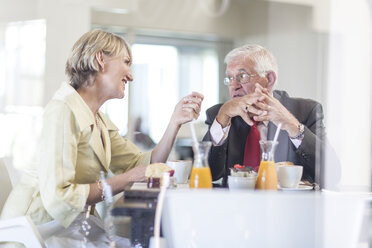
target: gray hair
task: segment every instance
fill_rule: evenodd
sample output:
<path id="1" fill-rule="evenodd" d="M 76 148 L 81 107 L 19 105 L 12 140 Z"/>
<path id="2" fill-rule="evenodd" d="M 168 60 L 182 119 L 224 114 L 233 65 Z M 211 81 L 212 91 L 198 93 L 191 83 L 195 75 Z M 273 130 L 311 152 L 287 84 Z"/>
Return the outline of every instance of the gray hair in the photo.
<path id="1" fill-rule="evenodd" d="M 224 60 L 225 64 L 227 64 L 234 60 L 242 58 L 248 58 L 252 60 L 255 64 L 255 70 L 261 77 L 265 76 L 267 71 L 274 71 L 278 78 L 278 66 L 275 58 L 271 52 L 265 48 L 261 46 L 253 44 L 247 44 L 240 47 L 234 49 L 227 54 Z"/>
<path id="2" fill-rule="evenodd" d="M 95 59 L 97 53 L 102 52 L 106 55 L 111 57 L 115 57 L 125 52 L 128 54 L 131 64 L 132 60 L 132 56 L 130 48 L 126 41 L 118 35 L 100 30 L 93 30 L 86 33 L 78 39 L 72 48 L 71 52 L 67 60 L 65 70 L 66 73 L 69 78 L 71 85 L 76 89 L 85 84 L 89 85 L 94 82 L 94 78 L 99 69 L 98 61 Z"/>

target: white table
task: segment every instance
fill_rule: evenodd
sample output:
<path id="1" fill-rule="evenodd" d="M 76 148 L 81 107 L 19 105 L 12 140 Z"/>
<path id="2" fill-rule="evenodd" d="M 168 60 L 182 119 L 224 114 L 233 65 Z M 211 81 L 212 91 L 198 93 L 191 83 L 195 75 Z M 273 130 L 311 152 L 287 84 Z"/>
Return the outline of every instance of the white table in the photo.
<path id="1" fill-rule="evenodd" d="M 288 192 L 280 191 L 274 192 L 248 191 L 208 190 L 178 190 L 168 191 L 165 201 L 162 222 L 164 235 L 167 240 L 169 247 L 183 248 L 190 247 L 251 247 L 324 248 L 333 247 L 342 248 L 357 247 L 360 237 L 362 221 L 365 216 L 366 202 L 365 197 L 357 195 L 323 193 L 319 192 Z"/>

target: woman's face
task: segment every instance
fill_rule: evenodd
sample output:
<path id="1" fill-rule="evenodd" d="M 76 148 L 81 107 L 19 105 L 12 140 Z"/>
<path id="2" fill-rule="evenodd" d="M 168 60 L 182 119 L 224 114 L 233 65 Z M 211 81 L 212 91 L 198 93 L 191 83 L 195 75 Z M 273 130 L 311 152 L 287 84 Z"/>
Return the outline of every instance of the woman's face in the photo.
<path id="1" fill-rule="evenodd" d="M 104 63 L 103 65 L 103 69 L 97 73 L 96 79 L 96 83 L 100 85 L 100 93 L 102 93 L 106 99 L 120 98 L 120 99 L 124 97 L 124 93 L 125 87 L 128 81 L 132 81 L 133 79 L 130 68 L 130 63 L 131 63 L 129 55 L 125 51 L 118 56 L 112 57 L 102 54 Z"/>

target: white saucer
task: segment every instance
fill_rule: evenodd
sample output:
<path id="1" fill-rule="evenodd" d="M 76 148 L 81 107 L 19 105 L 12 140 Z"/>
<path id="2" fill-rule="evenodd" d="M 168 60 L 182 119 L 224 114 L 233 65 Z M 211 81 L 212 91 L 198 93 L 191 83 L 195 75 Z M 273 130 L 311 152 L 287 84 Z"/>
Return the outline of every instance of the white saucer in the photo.
<path id="1" fill-rule="evenodd" d="M 281 188 L 279 185 L 278 188 L 279 190 L 286 191 L 300 191 L 313 190 L 313 186 L 305 185 L 300 185 L 296 188 Z"/>

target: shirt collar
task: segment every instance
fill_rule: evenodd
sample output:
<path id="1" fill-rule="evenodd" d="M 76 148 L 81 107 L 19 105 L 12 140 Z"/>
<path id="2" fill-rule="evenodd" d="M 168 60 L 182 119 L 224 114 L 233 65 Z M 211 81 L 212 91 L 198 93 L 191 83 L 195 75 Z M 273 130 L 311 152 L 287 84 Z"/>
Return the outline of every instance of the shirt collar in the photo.
<path id="1" fill-rule="evenodd" d="M 95 118 L 92 112 L 81 96 L 78 93 L 70 84 L 64 82 L 60 88 L 56 93 L 52 99 L 60 100 L 66 103 L 69 107 L 73 113 L 81 130 L 82 130 L 90 126 L 94 125 L 95 121 Z M 99 110 L 98 114 L 102 121 L 105 127 L 109 130 L 118 130 L 118 128 Z"/>
<path id="2" fill-rule="evenodd" d="M 266 128 L 268 125 L 269 121 L 260 121 L 262 122 L 258 122 L 257 125 L 257 126 L 262 125 L 264 125 Z"/>

